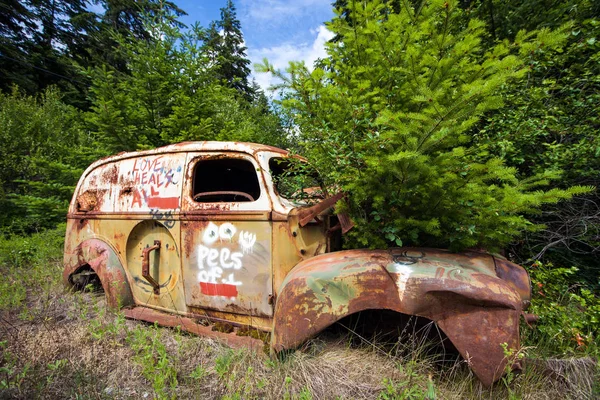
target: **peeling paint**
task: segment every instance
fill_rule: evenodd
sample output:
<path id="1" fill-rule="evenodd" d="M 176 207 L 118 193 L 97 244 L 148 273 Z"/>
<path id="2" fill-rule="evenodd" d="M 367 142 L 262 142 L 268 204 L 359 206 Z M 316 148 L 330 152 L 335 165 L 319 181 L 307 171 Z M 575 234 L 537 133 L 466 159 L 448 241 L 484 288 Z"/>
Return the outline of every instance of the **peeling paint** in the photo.
<path id="1" fill-rule="evenodd" d="M 332 252 L 340 231 L 349 229 L 353 223 L 345 216 L 331 218 L 331 207 L 344 195 L 336 194 L 311 207 L 298 207 L 278 195 L 269 172 L 269 159 L 290 156 L 286 151 L 262 145 L 234 142 L 188 142 L 142 152 L 124 153 L 97 161 L 88 168 L 80 179 L 69 208 L 63 278 L 69 286 L 76 271 L 89 268 L 99 276 L 111 307 L 136 307 L 126 313 L 130 317 L 172 326 L 179 325 L 192 333 L 209 334 L 210 329 L 193 322 L 198 318 L 241 327 L 252 327 L 271 332 L 271 347 L 275 352 L 294 348 L 346 316 L 366 310 L 388 310 L 430 319 L 443 330 L 484 384 L 489 385 L 502 375 L 506 363 L 501 344 L 519 347 L 519 319 L 531 296 L 529 277 L 523 268 L 501 257 L 474 251 L 457 254 L 438 249 L 408 248 Z M 257 173 L 248 177 L 259 186 L 250 189 L 244 179 L 236 186 L 220 187 L 216 177 L 207 189 L 198 192 L 196 186 L 204 186 L 209 176 L 195 176 L 196 166 L 207 159 L 221 165 L 231 159 L 229 167 L 244 165 L 239 171 Z M 246 342 L 235 337 L 215 335 L 234 346 Z"/>

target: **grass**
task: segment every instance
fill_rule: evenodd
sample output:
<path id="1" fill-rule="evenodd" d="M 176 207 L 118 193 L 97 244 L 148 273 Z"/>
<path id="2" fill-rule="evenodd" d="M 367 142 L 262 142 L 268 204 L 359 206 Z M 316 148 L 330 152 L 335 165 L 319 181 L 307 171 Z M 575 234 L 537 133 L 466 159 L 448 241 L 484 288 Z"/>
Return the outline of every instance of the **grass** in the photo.
<path id="1" fill-rule="evenodd" d="M 364 341 L 360 344 L 349 335 L 334 334 L 321 335 L 302 349 L 276 360 L 245 350 L 233 350 L 211 339 L 188 335 L 175 329 L 163 328 L 125 319 L 122 313 L 106 310 L 103 294 L 95 292 L 72 293 L 64 291 L 60 282 L 62 270 L 62 232 L 58 229 L 27 238 L 1 239 L 0 244 L 0 274 L 3 278 L 0 296 L 0 398 L 151 399 L 191 398 L 246 399 L 518 399 L 581 399 L 599 397 L 597 367 L 591 358 L 536 360 L 521 373 L 512 373 L 491 388 L 485 389 L 473 375 L 464 361 L 442 362 L 427 353 L 421 342 L 389 348 L 382 343 Z M 538 350 L 526 348 L 520 350 L 530 357 Z"/>

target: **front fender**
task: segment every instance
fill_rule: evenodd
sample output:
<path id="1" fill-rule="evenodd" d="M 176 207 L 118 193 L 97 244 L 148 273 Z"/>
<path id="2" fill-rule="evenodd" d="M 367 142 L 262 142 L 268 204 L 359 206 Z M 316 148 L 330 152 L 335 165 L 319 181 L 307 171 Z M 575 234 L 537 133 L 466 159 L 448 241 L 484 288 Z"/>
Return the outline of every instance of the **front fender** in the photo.
<path id="1" fill-rule="evenodd" d="M 271 345 L 275 352 L 296 347 L 345 316 L 366 310 L 384 309 L 427 318 L 436 322 L 471 366 L 474 372 L 484 384 L 490 385 L 501 376 L 507 363 L 502 344 L 514 349 L 519 347 L 518 321 L 521 310 L 521 297 L 514 287 L 496 275 L 494 261 L 491 255 L 478 252 L 455 254 L 441 250 L 400 248 L 386 251 L 354 250 L 331 253 L 311 258 L 299 264 L 289 273 L 278 292 Z"/>
<path id="2" fill-rule="evenodd" d="M 99 239 L 87 239 L 79 244 L 70 254 L 65 254 L 65 268 L 63 272 L 63 282 L 68 286 L 72 286 L 72 275 L 87 264 L 98 276 L 102 284 L 107 300 L 108 307 L 117 308 L 134 305 L 134 299 L 127 278 L 125 271 L 121 262 L 115 251 L 105 242 Z"/>

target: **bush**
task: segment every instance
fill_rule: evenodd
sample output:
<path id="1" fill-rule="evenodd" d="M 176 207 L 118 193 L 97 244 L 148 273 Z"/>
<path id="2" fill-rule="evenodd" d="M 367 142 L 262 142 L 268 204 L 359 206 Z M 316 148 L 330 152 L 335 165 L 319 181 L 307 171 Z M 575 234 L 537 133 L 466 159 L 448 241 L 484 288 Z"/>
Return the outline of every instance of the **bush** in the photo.
<path id="1" fill-rule="evenodd" d="M 0 274 L 3 278 L 0 282 L 0 310 L 18 309 L 24 303 L 28 290 L 33 294 L 48 292 L 52 287 L 56 287 L 59 283 L 62 275 L 62 264 L 65 232 L 66 224 L 61 224 L 57 228 L 28 236 L 22 236 L 14 235 L 7 238 L 0 236 Z"/>
<path id="2" fill-rule="evenodd" d="M 531 307 L 529 311 L 539 316 L 539 321 L 533 329 L 526 329 L 524 337 L 525 345 L 537 347 L 538 351 L 547 356 L 586 354 L 600 356 L 600 300 L 593 292 L 577 281 L 577 267 L 557 268 L 550 264 L 543 264 L 537 261 L 529 269 L 533 290 L 533 295 Z"/>
<path id="3" fill-rule="evenodd" d="M 338 11 L 338 16 L 327 25 L 337 38 L 328 45 L 328 56 L 312 72 L 301 63 L 291 63 L 286 75 L 266 63 L 260 69 L 273 73 L 283 80 L 286 92 L 281 103 L 298 127 L 303 154 L 311 161 L 328 186 L 349 193 L 346 208 L 356 222 L 356 228 L 349 232 L 350 246 L 388 247 L 405 244 L 454 248 L 482 247 L 497 250 L 535 225 L 524 215 L 536 213 L 544 203 L 555 203 L 574 194 L 588 192 L 590 187 L 575 187 L 545 191 L 539 189 L 560 176 L 557 171 L 546 171 L 527 178 L 518 177 L 515 168 L 505 166 L 502 160 L 489 154 L 488 150 L 472 143 L 471 130 L 483 115 L 502 106 L 501 89 L 522 79 L 529 69 L 525 62 L 529 54 L 559 47 L 566 39 L 565 31 L 540 30 L 533 33 L 519 32 L 513 45 L 506 41 L 484 49 L 485 25 L 477 19 L 466 19 L 457 2 L 439 0 L 422 3 L 422 7 L 414 8 L 408 3 L 394 4 L 381 0 L 355 2 Z"/>

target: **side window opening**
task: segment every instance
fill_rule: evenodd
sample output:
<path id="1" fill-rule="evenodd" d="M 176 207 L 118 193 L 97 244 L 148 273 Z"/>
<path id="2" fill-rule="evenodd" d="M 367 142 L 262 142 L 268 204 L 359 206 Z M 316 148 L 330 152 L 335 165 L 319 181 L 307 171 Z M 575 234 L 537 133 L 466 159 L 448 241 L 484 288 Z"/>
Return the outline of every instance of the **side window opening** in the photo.
<path id="1" fill-rule="evenodd" d="M 237 158 L 221 158 L 219 159 L 210 159 L 198 161 L 194 167 L 193 188 L 192 196 L 194 201 L 203 203 L 222 202 L 249 202 L 256 201 L 260 196 L 261 192 L 256 169 L 253 164 L 249 160 Z"/>
<path id="2" fill-rule="evenodd" d="M 306 163 L 298 160 L 281 158 L 276 157 L 269 160 L 269 167 L 276 191 L 283 198 L 294 201 L 307 202 L 311 203 L 325 198 L 317 173 Z"/>

